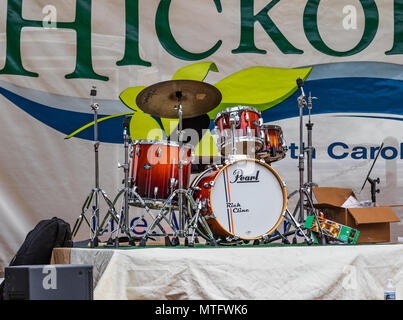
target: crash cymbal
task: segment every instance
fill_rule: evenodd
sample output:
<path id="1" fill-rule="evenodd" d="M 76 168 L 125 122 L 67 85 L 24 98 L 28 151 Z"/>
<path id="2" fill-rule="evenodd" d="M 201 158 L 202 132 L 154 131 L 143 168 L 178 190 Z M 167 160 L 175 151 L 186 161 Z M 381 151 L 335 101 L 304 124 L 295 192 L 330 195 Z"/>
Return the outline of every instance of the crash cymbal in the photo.
<path id="1" fill-rule="evenodd" d="M 146 113 L 157 117 L 174 119 L 179 118 L 177 107 L 179 104 L 179 99 L 182 106 L 182 115 L 183 119 L 196 117 L 205 114 L 218 106 L 221 101 L 222 96 L 219 90 L 213 86 L 205 82 L 190 80 L 169 80 L 152 85 L 142 90 L 138 95 L 136 99 L 137 106 Z"/>

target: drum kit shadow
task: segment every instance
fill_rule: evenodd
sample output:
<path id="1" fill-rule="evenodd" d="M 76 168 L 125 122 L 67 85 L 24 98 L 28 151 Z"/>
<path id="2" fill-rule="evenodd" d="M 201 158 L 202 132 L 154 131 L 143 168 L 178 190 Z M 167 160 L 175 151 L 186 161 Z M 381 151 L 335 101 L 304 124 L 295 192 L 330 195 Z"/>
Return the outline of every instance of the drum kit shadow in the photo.
<path id="1" fill-rule="evenodd" d="M 285 158 L 287 150 L 281 126 L 263 124 L 261 113 L 255 108 L 248 106 L 237 106 L 224 109 L 215 116 L 214 122 L 220 161 L 215 164 L 211 157 L 194 179 L 191 179 L 195 147 L 184 139 L 190 129 L 198 130 L 202 126 L 209 127 L 210 123 L 207 113 L 217 107 L 222 99 L 220 91 L 208 83 L 191 80 L 171 80 L 154 84 L 142 90 L 136 98 L 137 106 L 145 113 L 155 117 L 179 120 L 177 130 L 165 140 L 131 140 L 129 133 L 129 117 L 124 118 L 123 133 L 125 161 L 120 167 L 124 169 L 124 185 L 112 202 L 99 186 L 97 110 L 99 106 L 92 102 L 91 107 L 94 113 L 95 187 L 90 193 L 74 226 L 72 233 L 74 239 L 83 221 L 90 227 L 90 247 L 97 247 L 100 242 L 99 238 L 105 231 L 105 224 L 113 221 L 116 225 L 106 245 L 117 247 L 124 246 L 117 234 L 124 233 L 129 246 L 138 245 L 144 247 L 153 237 L 164 237 L 166 246 L 178 246 L 183 238 L 185 246 L 193 247 L 200 237 L 205 239 L 207 245 L 237 245 L 252 242 L 256 245 L 280 240 L 284 243 L 289 243 L 287 236 L 298 234 L 308 244 L 313 244 L 309 231 L 302 227 L 303 220 L 287 209 L 287 193 L 285 184 L 278 173 L 272 168 L 271 163 Z M 147 215 L 152 219 L 143 236 L 134 238 L 131 232 Z M 141 216 L 129 225 L 129 207 L 143 208 Z M 101 198 L 105 200 L 109 211 L 100 222 L 99 207 Z M 289 222 L 286 232 L 279 232 L 279 226 L 285 220 Z M 310 197 L 305 186 L 300 186 L 300 197 Z M 119 198 L 122 202 L 119 214 L 115 209 Z M 92 211 L 90 219 L 85 216 L 91 207 Z M 94 86 L 90 95 L 95 97 L 96 93 Z M 290 232 L 290 225 L 295 229 Z"/>

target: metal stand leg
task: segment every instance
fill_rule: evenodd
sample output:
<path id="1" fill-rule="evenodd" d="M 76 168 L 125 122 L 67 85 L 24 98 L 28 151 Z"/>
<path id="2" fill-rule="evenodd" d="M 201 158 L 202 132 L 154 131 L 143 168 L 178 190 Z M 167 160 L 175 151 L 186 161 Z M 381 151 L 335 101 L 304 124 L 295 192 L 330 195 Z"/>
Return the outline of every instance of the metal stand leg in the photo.
<path id="1" fill-rule="evenodd" d="M 313 243 L 312 239 L 308 238 L 308 237 L 303 231 L 301 226 L 297 220 L 295 218 L 290 212 L 287 207 L 286 212 L 293 223 L 297 231 L 298 231 L 302 234 L 304 238 L 306 243 L 310 245 Z"/>

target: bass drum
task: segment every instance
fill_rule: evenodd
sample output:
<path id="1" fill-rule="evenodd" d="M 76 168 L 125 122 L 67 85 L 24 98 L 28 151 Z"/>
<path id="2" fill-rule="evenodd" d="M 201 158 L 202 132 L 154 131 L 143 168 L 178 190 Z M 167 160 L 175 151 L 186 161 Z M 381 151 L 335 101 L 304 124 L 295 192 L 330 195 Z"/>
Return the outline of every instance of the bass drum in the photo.
<path id="1" fill-rule="evenodd" d="M 241 159 L 225 165 L 220 168 L 212 167 L 205 171 L 192 182 L 191 187 L 195 201 L 199 200 L 202 204 L 201 214 L 205 217 L 209 227 L 215 238 L 225 243 L 239 240 L 251 240 L 260 239 L 265 235 L 273 233 L 281 223 L 287 206 L 287 195 L 285 185 L 276 171 L 268 165 L 256 159 Z M 207 230 L 199 224 L 198 232 L 204 239 L 209 240 Z"/>

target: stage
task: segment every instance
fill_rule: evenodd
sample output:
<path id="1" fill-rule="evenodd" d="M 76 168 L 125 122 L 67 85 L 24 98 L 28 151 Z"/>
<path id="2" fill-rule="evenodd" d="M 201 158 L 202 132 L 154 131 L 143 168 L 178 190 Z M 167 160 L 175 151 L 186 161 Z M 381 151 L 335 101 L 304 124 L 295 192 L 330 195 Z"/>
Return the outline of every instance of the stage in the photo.
<path id="1" fill-rule="evenodd" d="M 393 279 L 397 289 L 397 299 L 403 299 L 403 244 L 381 244 L 338 245 L 287 245 L 277 244 L 253 246 L 247 245 L 228 247 L 223 246 L 215 247 L 199 244 L 192 248 L 180 246 L 176 247 L 169 247 L 150 245 L 146 247 L 108 248 L 100 246 L 96 248 L 54 248 L 52 256 L 52 264 L 92 264 L 94 268 L 94 300 L 364 300 L 383 300 L 384 286 L 388 278 Z"/>

